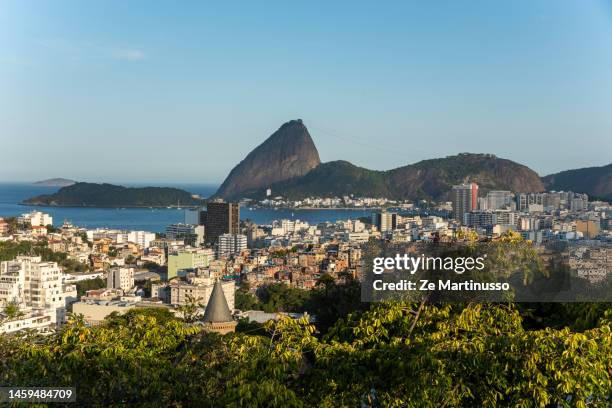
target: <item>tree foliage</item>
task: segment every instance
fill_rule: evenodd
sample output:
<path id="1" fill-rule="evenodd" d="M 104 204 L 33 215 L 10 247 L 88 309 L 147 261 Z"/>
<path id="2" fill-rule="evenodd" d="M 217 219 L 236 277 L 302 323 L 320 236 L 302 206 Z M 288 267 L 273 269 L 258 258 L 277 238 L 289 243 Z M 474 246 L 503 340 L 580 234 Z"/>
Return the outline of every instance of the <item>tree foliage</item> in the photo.
<path id="1" fill-rule="evenodd" d="M 261 310 L 262 306 L 258 298 L 253 294 L 249 291 L 249 287 L 248 283 L 244 282 L 236 289 L 235 296 L 235 308 L 243 311 L 252 310 Z"/>
<path id="2" fill-rule="evenodd" d="M 64 252 L 54 252 L 48 248 L 46 241 L 34 242 L 27 241 L 15 242 L 8 241 L 4 242 L 0 242 L 0 261 L 14 260 L 18 256 L 40 256 L 43 262 L 56 262 L 63 268 L 65 272 L 83 272 L 89 270 L 89 266 L 76 260 L 68 258 L 68 254 Z"/>
<path id="3" fill-rule="evenodd" d="M 92 279 L 87 279 L 76 282 L 77 292 L 78 297 L 85 295 L 87 291 L 105 288 L 107 283 L 103 278 L 99 277 Z"/>
<path id="4" fill-rule="evenodd" d="M 264 286 L 258 289 L 257 297 L 259 297 L 262 307 L 265 312 L 300 312 L 304 311 L 304 305 L 309 296 L 309 292 L 306 290 L 287 286 L 283 283 L 276 283 Z"/>
<path id="5" fill-rule="evenodd" d="M 373 304 L 368 311 L 353 313 L 337 322 L 326 335 L 320 336 L 314 326 L 306 321 L 287 318 L 264 324 L 264 334 L 239 333 L 223 336 L 202 332 L 199 325 L 190 325 L 171 316 L 166 310 L 148 309 L 110 316 L 102 326 L 88 327 L 76 316 L 60 333 L 42 338 L 19 339 L 7 336 L 0 338 L 1 381 L 4 385 L 35 386 L 73 386 L 77 388 L 78 406 L 116 406 L 135 405 L 170 406 L 429 406 L 433 407 L 516 406 L 610 406 L 612 340 L 609 309 L 594 328 L 580 332 L 562 329 L 525 330 L 518 310 L 511 304 L 425 305 L 417 320 L 416 304 L 393 302 Z"/>

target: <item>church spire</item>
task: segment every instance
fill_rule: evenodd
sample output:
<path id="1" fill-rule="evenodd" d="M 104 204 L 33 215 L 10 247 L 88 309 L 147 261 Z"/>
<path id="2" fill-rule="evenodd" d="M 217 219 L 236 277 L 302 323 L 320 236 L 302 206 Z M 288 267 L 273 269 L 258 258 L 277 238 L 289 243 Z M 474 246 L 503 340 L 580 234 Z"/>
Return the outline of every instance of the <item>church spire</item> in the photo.
<path id="1" fill-rule="evenodd" d="M 225 296 L 222 285 L 220 280 L 217 280 L 214 285 L 212 292 L 205 310 L 203 321 L 206 323 L 221 323 L 232 322 L 234 321 Z"/>

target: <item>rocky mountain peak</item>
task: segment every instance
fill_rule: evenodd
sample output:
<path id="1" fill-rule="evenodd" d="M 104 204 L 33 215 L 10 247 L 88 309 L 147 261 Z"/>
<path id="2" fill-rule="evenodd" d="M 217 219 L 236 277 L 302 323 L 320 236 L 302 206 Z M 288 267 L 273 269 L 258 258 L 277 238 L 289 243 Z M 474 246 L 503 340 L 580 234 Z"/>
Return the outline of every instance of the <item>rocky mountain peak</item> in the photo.
<path id="1" fill-rule="evenodd" d="M 303 176 L 320 164 L 319 154 L 308 130 L 300 118 L 285 123 L 275 132 L 246 156 L 230 173 L 215 195 L 224 198 L 235 198 L 247 192 L 266 187 L 277 182 Z"/>

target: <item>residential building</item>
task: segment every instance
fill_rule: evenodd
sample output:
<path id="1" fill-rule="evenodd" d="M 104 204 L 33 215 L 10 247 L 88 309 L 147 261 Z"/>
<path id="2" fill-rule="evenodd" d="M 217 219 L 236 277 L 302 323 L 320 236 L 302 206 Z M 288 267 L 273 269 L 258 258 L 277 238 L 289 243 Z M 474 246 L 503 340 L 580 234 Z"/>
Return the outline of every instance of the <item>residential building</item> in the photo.
<path id="1" fill-rule="evenodd" d="M 536 204 L 537 205 L 541 205 L 543 209 L 547 194 L 545 193 L 519 193 L 517 200 L 517 206 L 520 211 L 528 211 L 530 205 Z"/>
<path id="2" fill-rule="evenodd" d="M 40 257 L 19 256 L 15 260 L 0 262 L 0 308 L 10 303 L 17 305 L 20 309 L 29 310 L 30 316 L 45 314 L 51 316 L 51 323 L 59 324 L 65 321 L 66 309 L 69 304 L 77 300 L 77 293 L 75 285 L 64 283 L 63 275 L 57 263 L 53 262 L 43 262 Z"/>
<path id="3" fill-rule="evenodd" d="M 589 238 L 590 239 L 595 237 L 599 234 L 600 230 L 600 225 L 599 221 L 593 220 L 576 220 L 576 232 L 581 232 L 585 238 Z"/>
<path id="4" fill-rule="evenodd" d="M 504 209 L 513 210 L 515 209 L 514 194 L 509 191 L 501 191 L 495 190 L 493 191 L 489 191 L 485 197 L 478 198 L 479 208 L 481 210 L 493 210 Z"/>
<path id="5" fill-rule="evenodd" d="M 205 227 L 201 225 L 185 224 L 180 223 L 178 224 L 171 224 L 166 227 L 166 239 L 171 240 L 182 240 L 187 245 L 197 247 L 204 243 L 205 233 Z"/>
<path id="6" fill-rule="evenodd" d="M 475 183 L 468 183 L 466 184 L 456 185 L 452 187 L 453 211 L 455 219 L 461 223 L 464 222 L 464 218 L 465 214 L 477 210 L 478 196 L 478 185 Z"/>
<path id="7" fill-rule="evenodd" d="M 127 241 L 138 244 L 142 248 L 149 248 L 151 244 L 156 238 L 155 233 L 144 231 L 130 231 L 127 237 Z"/>
<path id="8" fill-rule="evenodd" d="M 23 214 L 17 219 L 20 224 L 32 226 L 42 226 L 53 225 L 53 221 L 51 216 L 49 214 L 43 213 L 39 211 L 32 211 L 31 213 Z"/>
<path id="9" fill-rule="evenodd" d="M 130 291 L 134 286 L 134 268 L 122 267 L 116 267 L 109 270 L 107 277 L 107 288 L 112 289 L 120 289 L 126 292 Z"/>
<path id="10" fill-rule="evenodd" d="M 156 240 L 155 233 L 144 231 L 127 231 L 112 229 L 99 228 L 92 230 L 87 230 L 86 234 L 89 241 L 108 240 L 114 244 L 120 244 L 133 243 L 138 245 L 142 248 L 147 248 L 151 246 L 153 241 Z"/>
<path id="11" fill-rule="evenodd" d="M 246 235 L 238 234 L 223 234 L 219 236 L 218 241 L 216 248 L 217 255 L 217 259 L 230 256 L 239 254 L 247 249 L 247 239 Z"/>
<path id="12" fill-rule="evenodd" d="M 2 311 L 0 311 L 0 333 L 13 333 L 27 329 L 34 330 L 40 333 L 52 332 L 57 326 L 55 319 L 55 311 L 26 308 L 28 309 L 20 309 L 21 315 L 15 318 L 10 318 L 4 315 Z"/>
<path id="13" fill-rule="evenodd" d="M 463 224 L 470 227 L 477 228 L 483 228 L 488 227 L 494 225 L 498 223 L 497 216 L 494 212 L 490 211 L 474 211 L 464 214 Z"/>
<path id="14" fill-rule="evenodd" d="M 397 228 L 398 220 L 398 213 L 388 212 L 385 210 L 381 211 L 373 212 L 372 215 L 372 223 L 380 232 L 384 232 L 391 231 Z"/>
<path id="15" fill-rule="evenodd" d="M 370 236 L 369 232 L 365 231 L 359 232 L 354 232 L 346 231 L 339 234 L 339 237 L 342 241 L 346 242 L 357 243 L 364 243 L 368 242 Z"/>
<path id="16" fill-rule="evenodd" d="M 519 213 L 514 211 L 504 210 L 496 210 L 495 212 L 497 224 L 506 225 L 512 225 L 517 226 L 519 218 Z"/>
<path id="17" fill-rule="evenodd" d="M 186 270 L 191 270 L 208 267 L 211 261 L 214 260 L 214 254 L 212 249 L 206 248 L 199 249 L 193 248 L 185 248 L 176 251 L 168 255 L 168 264 L 167 279 L 169 280 L 178 276 L 179 272 Z"/>

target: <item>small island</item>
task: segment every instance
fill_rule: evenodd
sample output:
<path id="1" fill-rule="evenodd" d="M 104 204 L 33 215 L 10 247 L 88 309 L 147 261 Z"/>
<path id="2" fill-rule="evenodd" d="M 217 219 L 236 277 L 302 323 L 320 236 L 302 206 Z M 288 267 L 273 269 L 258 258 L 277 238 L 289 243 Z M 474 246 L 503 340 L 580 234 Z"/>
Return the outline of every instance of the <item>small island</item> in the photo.
<path id="1" fill-rule="evenodd" d="M 48 179 L 39 181 L 33 183 L 33 185 L 37 186 L 50 187 L 67 187 L 76 184 L 77 182 L 73 180 L 62 178 L 52 178 Z"/>
<path id="2" fill-rule="evenodd" d="M 70 186 L 63 187 L 53 194 L 44 194 L 24 200 L 22 204 L 26 205 L 41 206 L 70 207 L 119 207 L 126 208 L 195 206 L 205 204 L 204 200 L 186 191 L 180 189 L 167 187 L 127 187 L 105 183 L 101 184 L 78 182 Z"/>

